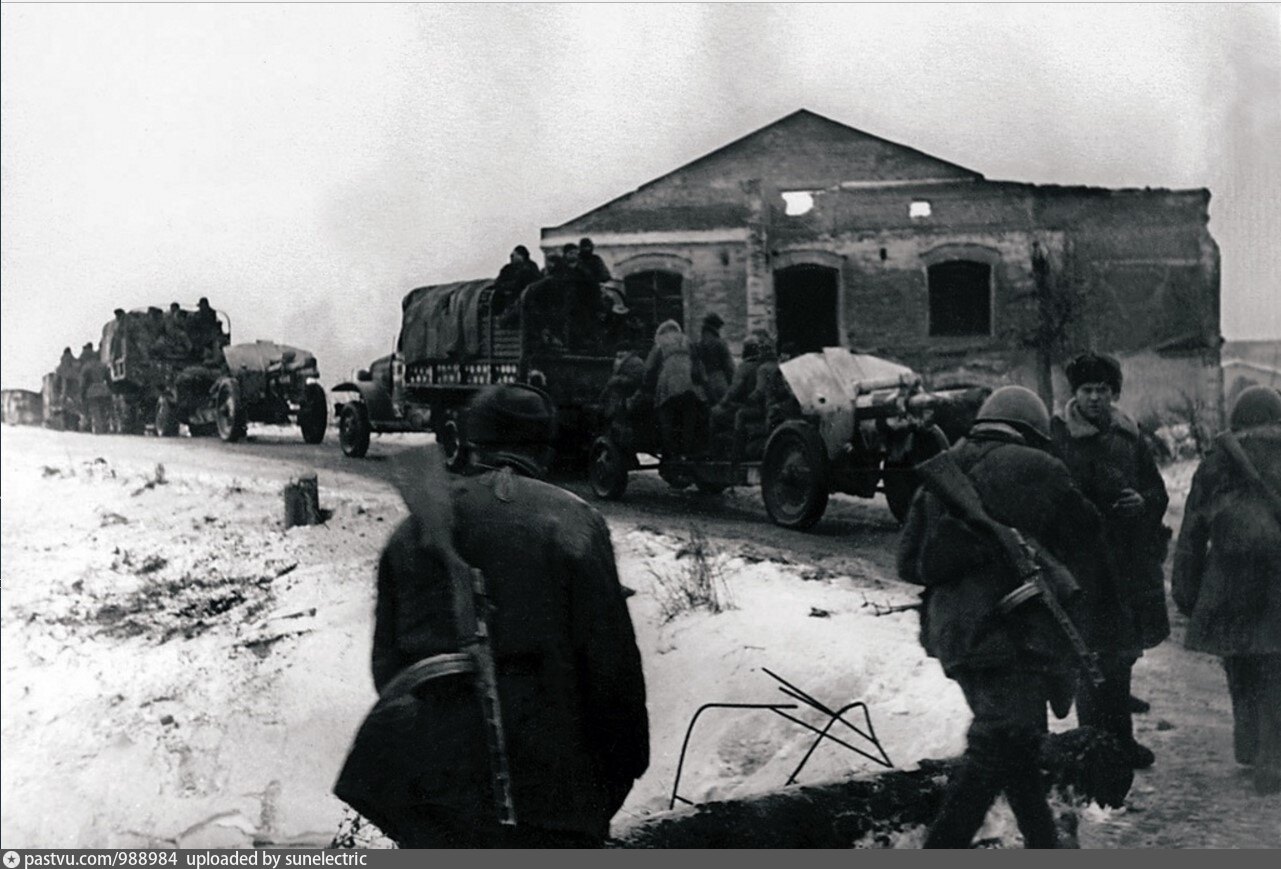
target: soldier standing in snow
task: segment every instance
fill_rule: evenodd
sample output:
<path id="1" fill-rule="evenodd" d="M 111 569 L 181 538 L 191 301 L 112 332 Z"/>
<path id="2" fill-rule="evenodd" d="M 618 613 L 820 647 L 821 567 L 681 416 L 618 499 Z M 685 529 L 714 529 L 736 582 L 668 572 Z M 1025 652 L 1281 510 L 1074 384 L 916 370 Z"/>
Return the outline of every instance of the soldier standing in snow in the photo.
<path id="1" fill-rule="evenodd" d="M 1261 795 L 1281 792 L 1281 395 L 1269 387 L 1257 386 L 1244 390 L 1235 403 L 1229 418 L 1231 433 L 1223 435 L 1195 472 L 1175 553 L 1172 590 L 1178 609 L 1191 618 L 1185 640 L 1188 648 L 1222 657 L 1227 677 L 1234 719 L 1234 754 L 1238 763 L 1253 768 L 1254 787 Z"/>
<path id="2" fill-rule="evenodd" d="M 922 489 L 912 503 L 899 545 L 898 572 L 903 580 L 925 587 L 921 620 L 922 645 L 960 686 L 973 713 L 964 759 L 949 784 L 942 809 L 927 835 L 926 848 L 968 848 L 996 795 L 1004 791 L 1028 848 L 1056 847 L 1057 834 L 1038 763 L 1040 742 L 1047 729 L 1047 702 L 1061 718 L 1068 711 L 1077 664 L 1062 632 L 1043 607 L 1032 601 L 1004 610 L 1005 598 L 1021 581 L 994 543 L 949 512 L 935 494 Z M 1060 561 L 1088 594 L 1095 581 L 1089 566 L 1098 563 L 1103 547 L 1098 514 L 1073 484 L 1067 468 L 1050 454 L 1049 414 L 1040 399 L 1026 388 L 1010 386 L 996 390 L 983 404 L 967 437 L 951 448 L 947 455 L 972 483 L 989 518 L 1036 540 L 1040 551 Z"/>
<path id="3" fill-rule="evenodd" d="M 1065 369 L 1074 396 L 1051 424 L 1055 445 L 1077 485 L 1103 517 L 1111 564 L 1116 573 L 1116 595 L 1092 602 L 1092 617 L 1100 624 L 1100 665 L 1107 680 L 1099 687 L 1084 685 L 1077 701 L 1079 723 L 1112 732 L 1122 743 L 1134 768 L 1148 768 L 1154 761 L 1153 751 L 1135 741 L 1131 713 L 1131 670 L 1144 649 L 1153 648 L 1170 635 L 1162 564 L 1169 537 L 1162 521 L 1168 502 L 1164 482 L 1137 424 L 1112 403 L 1121 392 L 1122 374 L 1118 361 L 1109 356 L 1086 353 L 1073 360 Z"/>
<path id="4" fill-rule="evenodd" d="M 419 517 L 410 517 L 392 534 L 379 563 L 372 674 L 381 697 L 355 742 L 334 791 L 405 847 L 591 847 L 603 844 L 612 817 L 649 763 L 648 722 L 640 657 L 617 573 L 609 532 L 601 515 L 578 497 L 541 481 L 552 455 L 556 411 L 546 394 L 525 385 L 492 386 L 477 396 L 464 417 L 469 466 L 466 474 L 448 481 L 454 548 L 465 563 L 483 574 L 490 611 L 486 620 L 497 678 L 509 776 L 492 774 L 486 747 L 486 731 L 470 678 L 432 663 L 456 658 L 460 647 L 448 571 L 438 553 L 425 545 Z M 494 805 L 500 777 L 508 780 L 516 825 L 501 824 Z"/>

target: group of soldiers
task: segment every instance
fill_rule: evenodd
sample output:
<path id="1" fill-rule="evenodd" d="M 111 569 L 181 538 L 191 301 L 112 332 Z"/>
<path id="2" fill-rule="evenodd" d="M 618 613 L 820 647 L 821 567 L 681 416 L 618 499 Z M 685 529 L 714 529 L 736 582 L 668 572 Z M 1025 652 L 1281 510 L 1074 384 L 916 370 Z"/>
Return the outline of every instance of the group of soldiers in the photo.
<path id="1" fill-rule="evenodd" d="M 58 365 L 54 372 L 54 397 L 65 413 L 69 411 L 76 416 L 80 428 L 101 434 L 107 430 L 111 404 L 110 371 L 92 342 L 86 342 L 77 358 L 69 347 L 64 348 Z"/>
<path id="2" fill-rule="evenodd" d="M 720 333 L 725 322 L 714 311 L 703 318 L 699 337 L 691 342 L 674 319 L 658 325 L 649 355 L 643 359 L 633 345 L 618 352 L 614 373 L 605 389 L 606 414 L 620 443 L 633 443 L 635 430 L 650 413 L 657 417 L 663 458 L 672 460 L 707 459 L 750 460 L 760 457 L 768 434 L 784 420 L 799 415 L 800 408 L 778 366 L 794 356 L 794 345 L 777 348 L 775 340 L 766 330 L 754 330 L 743 343 L 741 362 L 736 365 L 730 349 Z"/>
<path id="3" fill-rule="evenodd" d="M 482 390 L 469 408 L 465 475 L 434 488 L 452 544 L 442 549 L 438 525 L 415 512 L 392 536 L 379 561 L 373 672 L 380 698 L 360 731 L 334 790 L 405 847 L 596 847 L 604 843 L 611 818 L 649 763 L 648 718 L 641 660 L 604 519 L 581 499 L 542 481 L 552 456 L 556 409 L 544 392 L 515 383 Z M 905 581 L 924 587 L 920 636 L 925 649 L 960 686 L 973 714 L 965 755 L 926 838 L 927 847 L 968 847 L 996 796 L 1005 793 L 1028 847 L 1055 847 L 1059 840 L 1038 761 L 1050 710 L 1064 718 L 1075 703 L 1080 723 L 1108 734 L 1130 767 L 1148 768 L 1157 758 L 1134 738 L 1130 672 L 1142 653 L 1169 637 L 1162 570 L 1170 535 L 1163 522 L 1169 499 L 1150 450 L 1131 419 L 1115 405 L 1123 379 L 1116 359 L 1090 353 L 1067 366 L 1073 396 L 1054 418 L 1036 393 L 1015 385 L 998 389 L 986 399 L 966 437 L 919 468 L 926 483 L 913 500 L 900 540 L 897 569 Z M 1187 645 L 1224 657 L 1234 714 L 1236 759 L 1251 769 L 1260 794 L 1281 790 L 1281 498 L 1281 393 L 1261 386 L 1242 393 L 1230 413 L 1230 429 L 1196 471 L 1174 560 L 1174 603 L 1191 618 Z M 669 407 L 679 385 L 662 386 L 664 367 L 690 373 L 703 354 L 667 323 L 659 329 L 654 401 Z M 954 507 L 931 463 L 951 468 L 976 495 L 981 522 Z M 486 705 L 466 653 L 479 641 L 489 644 L 495 689 Z M 461 610 L 451 557 L 475 573 L 482 628 L 470 606 Z M 1051 583 L 1031 585 L 1000 545 L 1009 533 Z M 752 361 L 758 375 L 776 357 L 758 354 L 727 374 L 722 360 L 706 366 L 727 382 L 717 408 Z M 628 365 L 645 382 L 654 366 Z"/>
<path id="4" fill-rule="evenodd" d="M 524 245 L 516 246 L 494 282 L 493 309 L 504 325 L 515 325 L 523 307 L 517 303 L 528 290 L 523 308 L 532 321 L 527 327 L 546 351 L 591 353 L 617 341 L 628 326 L 625 296 L 614 284 L 611 273 L 589 238 L 582 238 L 578 244 L 566 243 L 559 253 L 548 253 L 545 267 L 539 268 Z"/>
<path id="5" fill-rule="evenodd" d="M 171 302 L 167 313 L 154 306 L 148 308 L 144 316 L 130 316 L 124 309 L 118 308 L 114 311 L 114 326 L 111 337 L 111 358 L 120 358 L 130 353 L 144 359 L 183 360 L 188 361 L 195 357 L 207 362 L 218 363 L 226 338 L 215 310 L 211 308 L 206 297 L 200 297 L 195 311 L 184 311 L 178 302 Z"/>
<path id="6" fill-rule="evenodd" d="M 179 303 L 173 302 L 166 313 L 153 306 L 144 313 L 129 313 L 120 307 L 116 309 L 98 347 L 91 342 L 85 342 L 78 358 L 69 347 L 65 348 L 53 376 L 53 399 L 65 419 L 74 422 L 81 429 L 102 433 L 110 430 L 113 411 L 110 363 L 129 358 L 143 362 L 168 361 L 186 365 L 179 376 L 180 386 L 193 379 L 206 387 L 213 378 L 208 372 L 221 366 L 223 348 L 229 340 L 207 298 L 201 297 L 194 312 L 183 310 Z"/>
<path id="7" fill-rule="evenodd" d="M 1114 404 L 1122 388 L 1121 366 L 1110 356 L 1088 353 L 1074 359 L 1065 369 L 1074 395 L 1053 419 L 1036 393 L 1014 385 L 996 390 L 984 403 L 968 436 L 919 470 L 927 482 L 912 503 L 900 542 L 897 568 L 902 579 L 923 587 L 921 643 L 961 688 L 973 714 L 965 756 L 926 839 L 926 847 L 968 847 L 996 796 L 1004 792 L 1028 847 L 1055 847 L 1058 838 L 1037 759 L 1050 707 L 1061 719 L 1075 702 L 1079 723 L 1112 735 L 1124 761 L 1138 770 L 1153 765 L 1155 754 L 1135 739 L 1132 716 L 1149 705 L 1131 694 L 1131 671 L 1140 656 L 1170 636 L 1163 567 L 1171 534 L 1163 522 L 1169 500 L 1161 475 L 1136 424 Z M 1233 703 L 1235 759 L 1250 769 L 1260 795 L 1281 791 L 1281 584 L 1276 581 L 1281 545 L 1281 393 L 1261 387 L 1242 393 L 1230 415 L 1230 428 L 1196 473 L 1174 559 L 1173 594 L 1178 610 L 1191 617 L 1187 646 L 1223 657 Z M 1056 579 L 1030 595 L 1014 565 L 980 524 L 956 514 L 945 492 L 930 486 L 933 461 L 956 467 L 978 494 L 986 524 L 1019 535 L 1042 572 Z M 1084 668 L 1073 634 L 1089 650 Z M 1036 593 L 1054 598 L 1039 606 Z"/>

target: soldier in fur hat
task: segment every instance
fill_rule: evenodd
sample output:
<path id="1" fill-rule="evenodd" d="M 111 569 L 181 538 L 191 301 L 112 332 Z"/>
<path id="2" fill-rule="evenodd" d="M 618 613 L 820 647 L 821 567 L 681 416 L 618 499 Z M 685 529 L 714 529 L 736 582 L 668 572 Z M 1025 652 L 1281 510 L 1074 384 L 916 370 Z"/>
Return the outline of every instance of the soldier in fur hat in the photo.
<path id="1" fill-rule="evenodd" d="M 1170 635 L 1162 564 L 1170 535 L 1162 522 L 1169 499 L 1151 451 L 1134 421 L 1114 404 L 1122 389 L 1122 369 L 1115 357 L 1087 352 L 1073 359 L 1065 369 L 1073 395 L 1051 424 L 1056 448 L 1072 473 L 1075 483 L 1103 516 L 1111 565 L 1116 574 L 1116 596 L 1091 602 L 1091 615 L 1106 646 L 1100 649 L 1100 663 L 1107 680 L 1101 687 L 1084 686 L 1077 700 L 1079 723 L 1107 730 L 1120 738 L 1134 767 L 1145 768 L 1155 762 L 1153 753 L 1134 739 L 1131 711 L 1131 670 L 1144 649 L 1152 648 Z"/>

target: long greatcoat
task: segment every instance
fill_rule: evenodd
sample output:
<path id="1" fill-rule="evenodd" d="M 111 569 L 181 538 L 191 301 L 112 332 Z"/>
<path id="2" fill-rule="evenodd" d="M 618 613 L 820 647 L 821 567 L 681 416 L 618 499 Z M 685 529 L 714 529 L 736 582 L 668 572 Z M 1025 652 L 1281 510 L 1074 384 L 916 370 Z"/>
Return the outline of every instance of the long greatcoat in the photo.
<path id="1" fill-rule="evenodd" d="M 1030 600 L 1006 616 L 996 613 L 997 602 L 1020 582 L 995 545 L 948 514 L 936 496 L 922 488 L 914 498 L 899 542 L 898 571 L 902 580 L 926 587 L 921 629 L 922 645 L 951 678 L 973 670 L 1003 669 L 1066 674 L 1077 666 L 1066 640 L 1044 606 Z M 1092 641 L 1087 603 L 1106 595 L 1109 576 L 1097 568 L 1103 562 L 1104 546 L 1098 513 L 1075 487 L 1065 465 L 1047 452 L 1029 446 L 1012 428 L 990 425 L 977 428 L 950 449 L 953 458 L 974 484 L 990 517 L 1032 538 L 1073 577 L 1082 594 L 1072 607 L 1078 628 Z"/>
<path id="2" fill-rule="evenodd" d="M 502 471 L 452 481 L 456 546 L 463 559 L 483 572 L 493 610 L 489 620 L 518 824 L 604 838 L 611 818 L 649 761 L 648 724 L 641 660 L 618 578 L 608 530 L 601 515 L 578 497 L 550 485 Z M 359 734 L 334 792 L 377 824 L 419 806 L 441 807 L 478 817 L 495 818 L 482 718 L 468 676 L 427 681 L 416 693 L 382 697 Z M 440 559 L 420 545 L 416 518 L 409 518 L 393 533 L 380 559 L 372 667 L 375 686 L 381 693 L 403 668 L 427 656 L 459 650 L 452 613 L 450 581 Z"/>
<path id="3" fill-rule="evenodd" d="M 654 345 L 645 363 L 645 388 L 654 395 L 654 406 L 660 408 L 671 400 L 690 393 L 701 402 L 706 400 L 702 367 L 692 353 L 689 341 L 675 321 L 667 320 L 656 329 Z"/>
<path id="4" fill-rule="evenodd" d="M 1111 424 L 1102 431 L 1081 416 L 1072 400 L 1063 413 L 1053 418 L 1051 428 L 1056 448 L 1079 488 L 1102 515 L 1119 594 L 1116 608 L 1109 617 L 1108 650 L 1124 655 L 1137 655 L 1167 638 L 1170 632 L 1162 564 L 1168 540 L 1162 521 L 1169 501 L 1165 486 L 1152 454 L 1132 419 L 1115 407 Z M 1125 487 L 1135 490 L 1144 498 L 1144 509 L 1138 516 L 1122 516 L 1111 507 Z"/>
<path id="5" fill-rule="evenodd" d="M 1221 656 L 1281 654 L 1281 524 L 1260 491 L 1248 483 L 1236 464 L 1219 448 L 1210 452 L 1202 461 L 1193 478 L 1175 554 L 1171 593 L 1179 610 L 1191 618 L 1185 641 L 1188 648 Z M 1261 477 L 1281 492 L 1281 424 L 1248 429 L 1237 434 L 1238 441 Z"/>

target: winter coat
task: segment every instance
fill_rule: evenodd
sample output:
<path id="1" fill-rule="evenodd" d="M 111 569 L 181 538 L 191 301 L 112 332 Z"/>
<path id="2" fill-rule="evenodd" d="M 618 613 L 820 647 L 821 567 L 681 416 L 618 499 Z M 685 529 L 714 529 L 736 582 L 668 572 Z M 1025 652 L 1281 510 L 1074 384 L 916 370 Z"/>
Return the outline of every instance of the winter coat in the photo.
<path id="1" fill-rule="evenodd" d="M 1150 450 L 1132 419 L 1114 407 L 1112 424 L 1103 432 L 1083 417 L 1071 399 L 1062 414 L 1054 416 L 1051 427 L 1056 449 L 1070 470 L 1078 488 L 1088 497 L 1102 516 L 1120 592 L 1117 609 L 1111 616 L 1113 627 L 1111 648 L 1119 653 L 1137 655 L 1143 648 L 1152 648 L 1170 635 L 1162 564 L 1170 537 L 1162 522 L 1169 501 L 1164 482 Z M 1126 487 L 1135 490 L 1144 498 L 1144 509 L 1138 516 L 1121 516 L 1112 506 Z"/>
<path id="2" fill-rule="evenodd" d="M 1281 523 L 1260 490 L 1248 482 L 1237 464 L 1219 447 L 1204 457 L 1193 478 L 1175 554 L 1171 592 L 1179 611 L 1191 617 L 1185 641 L 1187 648 L 1222 656 L 1281 653 Z M 1281 426 L 1273 424 L 1244 430 L 1235 436 L 1260 476 L 1281 493 Z"/>
<path id="3" fill-rule="evenodd" d="M 1054 673 L 1070 673 L 1077 665 L 1067 641 L 1045 606 L 1030 600 L 1003 616 L 996 611 L 998 600 L 1018 586 L 1020 581 L 995 543 L 948 514 L 937 497 L 922 488 L 914 498 L 899 542 L 898 573 L 904 581 L 926 586 L 921 619 L 921 641 L 928 654 L 938 659 L 949 677 L 972 670 L 1002 668 Z M 1087 642 L 1098 642 L 1091 630 L 1088 603 L 1107 596 L 1108 574 L 1099 571 L 1105 550 L 1099 515 L 1074 485 L 1064 464 L 1045 451 L 1028 446 L 1011 427 L 990 425 L 975 429 L 949 450 L 956 462 L 974 484 L 991 519 L 1019 530 L 1050 557 L 1043 560 L 1050 569 L 1069 571 L 1081 593 L 1075 599 L 1064 601 Z"/>
<path id="4" fill-rule="evenodd" d="M 518 293 L 531 283 L 540 279 L 541 271 L 537 265 L 530 260 L 522 260 L 518 262 L 509 262 L 502 267 L 496 280 L 496 284 L 513 288 Z"/>
<path id="5" fill-rule="evenodd" d="M 515 476 L 506 470 L 453 480 L 454 542 L 462 559 L 483 572 L 492 609 L 489 621 L 516 813 L 519 824 L 603 837 L 631 786 L 649 765 L 648 724 L 641 660 L 617 573 L 608 529 L 599 513 L 576 496 L 543 482 Z M 382 697 L 358 736 L 334 792 L 373 821 L 416 805 L 442 807 L 476 816 L 494 816 L 483 720 L 468 676 L 425 681 L 413 694 Z M 381 693 L 406 666 L 428 656 L 458 651 L 450 581 L 440 560 L 419 543 L 417 520 L 410 517 L 393 533 L 380 559 L 372 665 L 375 686 Z"/>
<path id="6" fill-rule="evenodd" d="M 706 401 L 706 396 L 703 388 L 704 378 L 701 366 L 692 354 L 689 342 L 676 321 L 668 320 L 659 326 L 656 332 L 654 345 L 646 361 L 645 389 L 653 394 L 655 407 L 661 407 L 672 399 L 691 393 L 698 401 Z"/>
<path id="7" fill-rule="evenodd" d="M 596 283 L 605 283 L 611 281 L 612 277 L 603 259 L 597 254 L 593 252 L 580 252 L 578 260 L 578 270 L 590 280 Z"/>
<path id="8" fill-rule="evenodd" d="M 729 347 L 717 332 L 705 329 L 693 348 L 694 355 L 702 367 L 706 378 L 706 386 L 708 401 L 713 404 L 720 401 L 727 391 L 734 376 L 735 367 Z"/>

